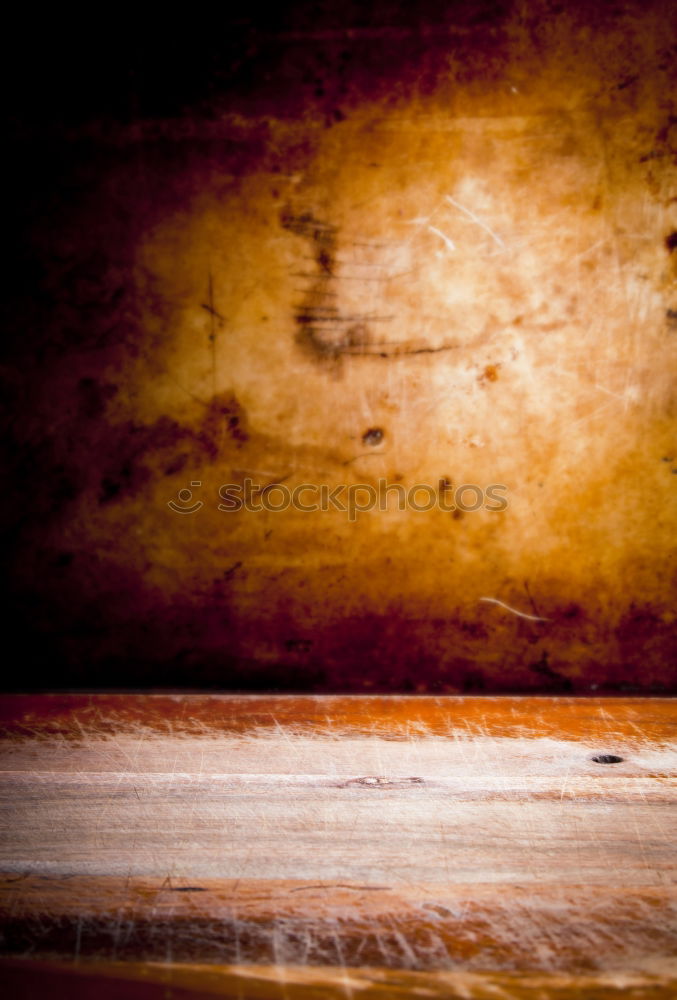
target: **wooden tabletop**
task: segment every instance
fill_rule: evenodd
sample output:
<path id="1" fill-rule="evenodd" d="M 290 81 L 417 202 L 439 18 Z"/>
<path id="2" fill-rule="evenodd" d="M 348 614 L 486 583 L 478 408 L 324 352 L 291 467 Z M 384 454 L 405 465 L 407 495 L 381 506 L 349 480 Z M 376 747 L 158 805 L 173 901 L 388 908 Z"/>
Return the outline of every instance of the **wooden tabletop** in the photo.
<path id="1" fill-rule="evenodd" d="M 136 695 L 9 695 L 0 703 L 0 925 L 4 954 L 0 976 L 12 995 L 120 996 L 337 997 L 670 997 L 677 991 L 677 796 L 677 699 Z"/>

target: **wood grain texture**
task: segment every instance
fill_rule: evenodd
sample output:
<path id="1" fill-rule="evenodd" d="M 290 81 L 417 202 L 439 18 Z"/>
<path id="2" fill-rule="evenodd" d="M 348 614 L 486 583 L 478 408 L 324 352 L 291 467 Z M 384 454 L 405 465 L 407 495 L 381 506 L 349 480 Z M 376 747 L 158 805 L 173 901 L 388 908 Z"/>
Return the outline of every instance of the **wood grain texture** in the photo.
<path id="1" fill-rule="evenodd" d="M 477 974 L 458 972 L 423 973 L 367 968 L 356 970 L 326 967 L 158 965 L 131 963 L 91 962 L 68 966 L 62 963 L 0 960 L 3 984 L 15 1000 L 28 1000 L 45 995 L 81 1000 L 95 996 L 99 1000 L 196 1000 L 218 996 L 233 1000 L 343 1000 L 358 997 L 362 1000 L 403 1000 L 414 997 L 468 1000 L 580 1000 L 673 1000 L 675 986 L 663 978 L 616 975 L 588 976 L 526 976 L 507 973 Z"/>
<path id="2" fill-rule="evenodd" d="M 120 996 L 190 995 L 265 996 L 492 996 L 670 996 L 677 986 L 676 797 L 677 701 L 668 699 L 598 699 L 61 695 L 4 698 L 0 755 L 0 922 L 5 959 L 2 974 L 18 995 L 31 995 L 33 976 L 55 977 L 70 996 L 84 996 L 92 977 Z M 622 758 L 614 764 L 594 761 L 603 756 Z"/>

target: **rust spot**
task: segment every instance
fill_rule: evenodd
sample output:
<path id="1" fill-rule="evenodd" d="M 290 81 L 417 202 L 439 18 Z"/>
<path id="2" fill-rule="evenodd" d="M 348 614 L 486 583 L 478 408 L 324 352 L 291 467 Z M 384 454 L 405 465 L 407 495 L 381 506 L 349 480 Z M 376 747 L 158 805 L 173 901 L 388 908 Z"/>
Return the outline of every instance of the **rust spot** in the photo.
<path id="1" fill-rule="evenodd" d="M 362 435 L 362 440 L 364 444 L 374 447 L 379 445 L 383 441 L 384 433 L 382 429 L 378 428 L 370 428 Z"/>
<path id="2" fill-rule="evenodd" d="M 487 381 L 492 382 L 496 382 L 499 377 L 498 370 L 501 365 L 492 365 L 494 364 L 485 366 L 483 373 L 480 375 L 478 380 L 481 382 Z"/>

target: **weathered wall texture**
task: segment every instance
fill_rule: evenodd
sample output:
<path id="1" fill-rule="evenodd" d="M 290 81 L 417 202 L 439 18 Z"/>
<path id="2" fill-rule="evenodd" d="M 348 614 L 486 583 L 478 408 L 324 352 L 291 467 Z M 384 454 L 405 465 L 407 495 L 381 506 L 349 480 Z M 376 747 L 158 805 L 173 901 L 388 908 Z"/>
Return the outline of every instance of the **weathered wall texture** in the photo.
<path id="1" fill-rule="evenodd" d="M 22 643 L 27 665 L 9 684 L 437 691 L 676 691 L 677 371 L 677 223 L 674 11 L 670 3 L 556 4 L 393 5 L 289 8 L 272 24 L 244 15 L 205 35 L 120 31 L 110 53 L 38 51 L 21 76 L 25 92 L 10 120 L 15 178 L 9 211 L 16 232 L 3 390 L 11 409 L 6 466 L 7 627 Z M 301 484 L 336 487 L 387 481 L 451 503 L 459 484 L 503 485 L 506 510 L 398 510 L 394 490 L 388 509 L 362 512 L 220 509 L 219 488 L 251 478 L 271 507 Z"/>

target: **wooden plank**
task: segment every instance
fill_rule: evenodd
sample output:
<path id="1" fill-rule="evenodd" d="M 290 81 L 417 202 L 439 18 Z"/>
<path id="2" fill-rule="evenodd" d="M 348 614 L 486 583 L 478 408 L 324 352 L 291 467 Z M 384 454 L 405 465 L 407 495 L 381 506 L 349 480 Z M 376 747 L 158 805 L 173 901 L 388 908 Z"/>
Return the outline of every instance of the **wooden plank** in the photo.
<path id="1" fill-rule="evenodd" d="M 595 741 L 621 740 L 631 746 L 675 741 L 675 698 L 656 697 L 526 697 L 416 696 L 268 695 L 104 694 L 84 693 L 80 694 L 4 695 L 0 700 L 0 733 L 38 737 L 60 736 L 65 739 L 165 732 L 169 735 L 194 736 L 291 726 L 295 730 L 379 735 L 392 739 L 420 735 L 510 736 L 549 737 Z"/>
<path id="2" fill-rule="evenodd" d="M 172 989 L 252 996 L 400 995 L 397 990 L 428 990 L 432 996 L 530 996 L 609 995 L 622 988 L 650 997 L 677 986 L 676 742 L 677 702 L 673 699 L 615 699 L 61 695 L 4 698 L 0 758 L 0 918 L 6 974 L 19 991 L 35 972 L 18 958 L 69 961 L 75 968 L 42 967 L 42 975 L 74 977 L 73 997 L 90 975 L 117 982 L 165 985 L 170 972 Z"/>
<path id="3" fill-rule="evenodd" d="M 674 983 L 657 976 L 630 976 L 621 974 L 594 976 L 526 976 L 507 973 L 477 974 L 457 971 L 430 973 L 368 968 L 352 969 L 324 967 L 155 965 L 126 962 L 91 962 L 78 965 L 42 961 L 0 960 L 0 972 L 7 994 L 16 1000 L 33 1000 L 37 996 L 66 996 L 71 1000 L 84 1000 L 95 996 L 97 1000 L 200 1000 L 217 996 L 233 1000 L 352 1000 L 407 1000 L 418 997 L 446 1000 L 586 1000 L 674 1000 Z"/>

